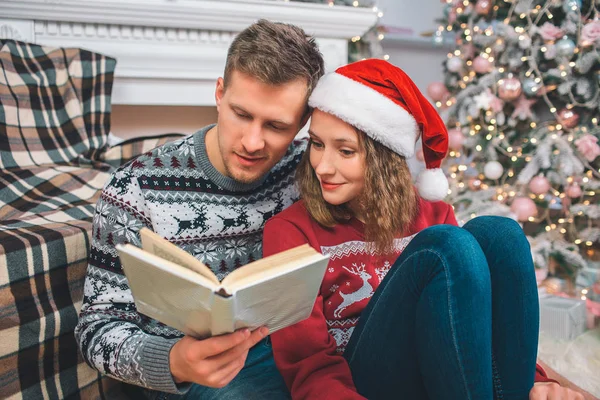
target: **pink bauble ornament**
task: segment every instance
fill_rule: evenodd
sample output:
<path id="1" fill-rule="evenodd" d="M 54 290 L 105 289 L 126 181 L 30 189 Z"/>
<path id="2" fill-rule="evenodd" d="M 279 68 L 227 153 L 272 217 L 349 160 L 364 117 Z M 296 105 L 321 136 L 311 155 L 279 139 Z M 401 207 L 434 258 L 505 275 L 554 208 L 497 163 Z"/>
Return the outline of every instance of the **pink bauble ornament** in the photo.
<path id="1" fill-rule="evenodd" d="M 582 194 L 582 190 L 578 183 L 573 183 L 567 188 L 566 193 L 570 198 L 576 198 L 581 196 Z"/>
<path id="2" fill-rule="evenodd" d="M 451 150 L 458 151 L 462 148 L 465 138 L 462 132 L 459 128 L 449 129 L 448 133 L 449 147 Z"/>
<path id="3" fill-rule="evenodd" d="M 558 111 L 558 119 L 562 126 L 568 129 L 574 128 L 577 124 L 579 120 L 579 115 L 572 110 L 565 108 Z"/>
<path id="4" fill-rule="evenodd" d="M 517 217 L 518 221 L 525 221 L 532 217 L 537 216 L 537 208 L 535 203 L 530 198 L 526 197 L 518 197 L 513 200 L 511 206 L 511 210 Z"/>
<path id="5" fill-rule="evenodd" d="M 453 25 L 457 18 L 457 13 L 454 9 L 449 13 L 448 18 L 448 24 Z"/>
<path id="6" fill-rule="evenodd" d="M 548 275 L 548 271 L 546 268 L 540 269 L 542 268 L 535 268 L 535 270 L 536 282 L 539 283 L 543 281 Z"/>
<path id="7" fill-rule="evenodd" d="M 531 180 L 529 184 L 529 188 L 531 192 L 538 195 L 547 193 L 550 188 L 550 184 L 544 176 L 540 175 L 535 177 Z"/>
<path id="8" fill-rule="evenodd" d="M 518 78 L 511 77 L 503 79 L 499 82 L 498 89 L 498 94 L 500 98 L 506 101 L 511 101 L 519 97 L 522 91 L 521 84 Z"/>
<path id="9" fill-rule="evenodd" d="M 487 15 L 491 9 L 492 7 L 492 1 L 490 0 L 478 0 L 475 6 L 475 11 L 480 15 Z"/>
<path id="10" fill-rule="evenodd" d="M 433 82 L 428 85 L 427 90 L 427 94 L 434 102 L 443 101 L 449 92 L 446 86 L 441 82 Z"/>
<path id="11" fill-rule="evenodd" d="M 415 152 L 416 159 L 420 161 L 424 161 L 424 154 L 422 149 L 417 149 L 416 154 Z"/>
<path id="12" fill-rule="evenodd" d="M 475 72 L 480 74 L 489 73 L 492 68 L 492 63 L 487 59 L 481 56 L 477 56 L 473 61 L 472 65 Z"/>
<path id="13" fill-rule="evenodd" d="M 447 69 L 451 72 L 458 72 L 462 69 L 463 65 L 463 61 L 461 58 L 457 57 L 452 57 L 447 60 L 446 65 Z"/>
<path id="14" fill-rule="evenodd" d="M 470 178 L 467 182 L 469 188 L 473 191 L 477 191 L 481 189 L 481 180 L 477 178 Z"/>

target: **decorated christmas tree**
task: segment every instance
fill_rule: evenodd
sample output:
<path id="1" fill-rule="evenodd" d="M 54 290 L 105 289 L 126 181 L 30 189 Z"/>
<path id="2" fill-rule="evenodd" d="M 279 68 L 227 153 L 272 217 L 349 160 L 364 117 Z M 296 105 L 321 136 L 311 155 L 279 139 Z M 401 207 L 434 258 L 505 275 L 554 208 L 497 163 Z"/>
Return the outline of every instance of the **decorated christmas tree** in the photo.
<path id="1" fill-rule="evenodd" d="M 455 43 L 444 65 L 445 81 L 432 83 L 426 91 L 446 118 L 449 130 L 450 151 L 444 166 L 451 182 L 447 200 L 454 204 L 457 216 L 462 223 L 478 215 L 503 215 L 518 219 L 529 236 L 536 266 L 570 283 L 570 287 L 561 289 L 574 293 L 574 283 L 579 271 L 594 265 L 600 258 L 600 130 L 598 126 L 600 117 L 600 0 L 543 1 L 539 0 L 448 0 L 433 42 L 442 43 L 450 38 Z M 588 294 L 588 288 L 580 291 L 584 295 Z"/>

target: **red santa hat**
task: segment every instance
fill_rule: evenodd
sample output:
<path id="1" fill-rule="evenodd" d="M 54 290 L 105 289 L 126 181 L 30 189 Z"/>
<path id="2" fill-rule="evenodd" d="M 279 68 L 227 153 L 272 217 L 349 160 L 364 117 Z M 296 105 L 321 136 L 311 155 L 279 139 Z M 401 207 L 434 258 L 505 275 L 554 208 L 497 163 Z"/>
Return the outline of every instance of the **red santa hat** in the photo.
<path id="1" fill-rule="evenodd" d="M 411 79 L 399 68 L 383 60 L 375 59 L 368 59 L 343 66 L 321 78 L 309 99 L 310 106 L 334 115 L 362 131 L 370 137 L 406 158 L 414 156 L 416 140 L 421 136 L 426 169 L 419 174 L 416 185 L 421 197 L 434 201 L 443 199 L 448 193 L 448 181 L 440 166 L 448 150 L 448 135 L 446 127 L 435 109 L 419 90 Z"/>

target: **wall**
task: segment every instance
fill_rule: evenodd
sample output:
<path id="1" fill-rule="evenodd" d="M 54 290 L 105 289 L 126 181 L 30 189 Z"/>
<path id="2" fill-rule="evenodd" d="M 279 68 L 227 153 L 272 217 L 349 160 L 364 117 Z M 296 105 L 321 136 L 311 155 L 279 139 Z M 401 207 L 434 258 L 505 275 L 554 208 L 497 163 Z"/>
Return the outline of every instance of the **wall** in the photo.
<path id="1" fill-rule="evenodd" d="M 448 47 L 434 47 L 431 38 L 422 36 L 423 33 L 432 32 L 437 29 L 436 19 L 442 14 L 443 4 L 438 0 L 421 0 L 417 1 L 403 0 L 377 0 L 378 7 L 385 13 L 379 22 L 393 31 L 386 34 L 382 42 L 384 53 L 390 56 L 389 61 L 403 69 L 424 93 L 427 86 L 430 82 L 443 80 L 443 75 L 442 63 L 447 59 Z"/>
<path id="2" fill-rule="evenodd" d="M 443 5 L 439 0 L 378 0 L 377 5 L 384 13 L 381 23 L 401 32 L 388 34 L 382 42 L 384 53 L 390 56 L 389 61 L 403 69 L 424 93 L 429 82 L 443 79 L 442 63 L 446 58 L 449 49 L 432 46 L 430 38 L 424 38 L 419 34 L 436 29 L 437 25 L 434 21 L 441 13 Z M 111 130 L 113 135 L 123 138 L 135 137 L 142 135 L 174 132 L 193 133 L 202 126 L 216 121 L 216 111 L 214 107 L 197 107 L 135 106 L 113 105 Z"/>
<path id="3" fill-rule="evenodd" d="M 203 126 L 216 122 L 217 116 L 216 107 L 184 106 L 147 106 L 113 105 L 111 116 L 111 133 L 115 136 L 122 138 L 128 138 L 154 134 L 169 133 L 193 133 Z"/>

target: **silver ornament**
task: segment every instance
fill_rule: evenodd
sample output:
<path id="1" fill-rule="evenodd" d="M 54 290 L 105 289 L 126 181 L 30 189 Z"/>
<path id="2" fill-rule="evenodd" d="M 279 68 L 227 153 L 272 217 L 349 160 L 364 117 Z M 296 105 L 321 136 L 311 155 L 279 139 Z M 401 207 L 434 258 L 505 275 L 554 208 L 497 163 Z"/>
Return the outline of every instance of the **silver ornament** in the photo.
<path id="1" fill-rule="evenodd" d="M 487 163 L 486 163 L 484 167 L 484 175 L 489 179 L 494 180 L 498 179 L 502 176 L 504 171 L 504 166 L 503 168 L 502 164 L 497 161 L 491 161 Z"/>
<path id="2" fill-rule="evenodd" d="M 575 48 L 576 48 L 575 44 L 571 39 L 567 38 L 564 38 L 556 42 L 556 46 L 557 54 L 561 56 L 570 58 L 574 53 Z"/>
<path id="3" fill-rule="evenodd" d="M 432 37 L 433 44 L 438 47 L 443 45 L 444 43 L 444 38 L 442 32 L 438 31 L 436 31 L 436 32 Z"/>

